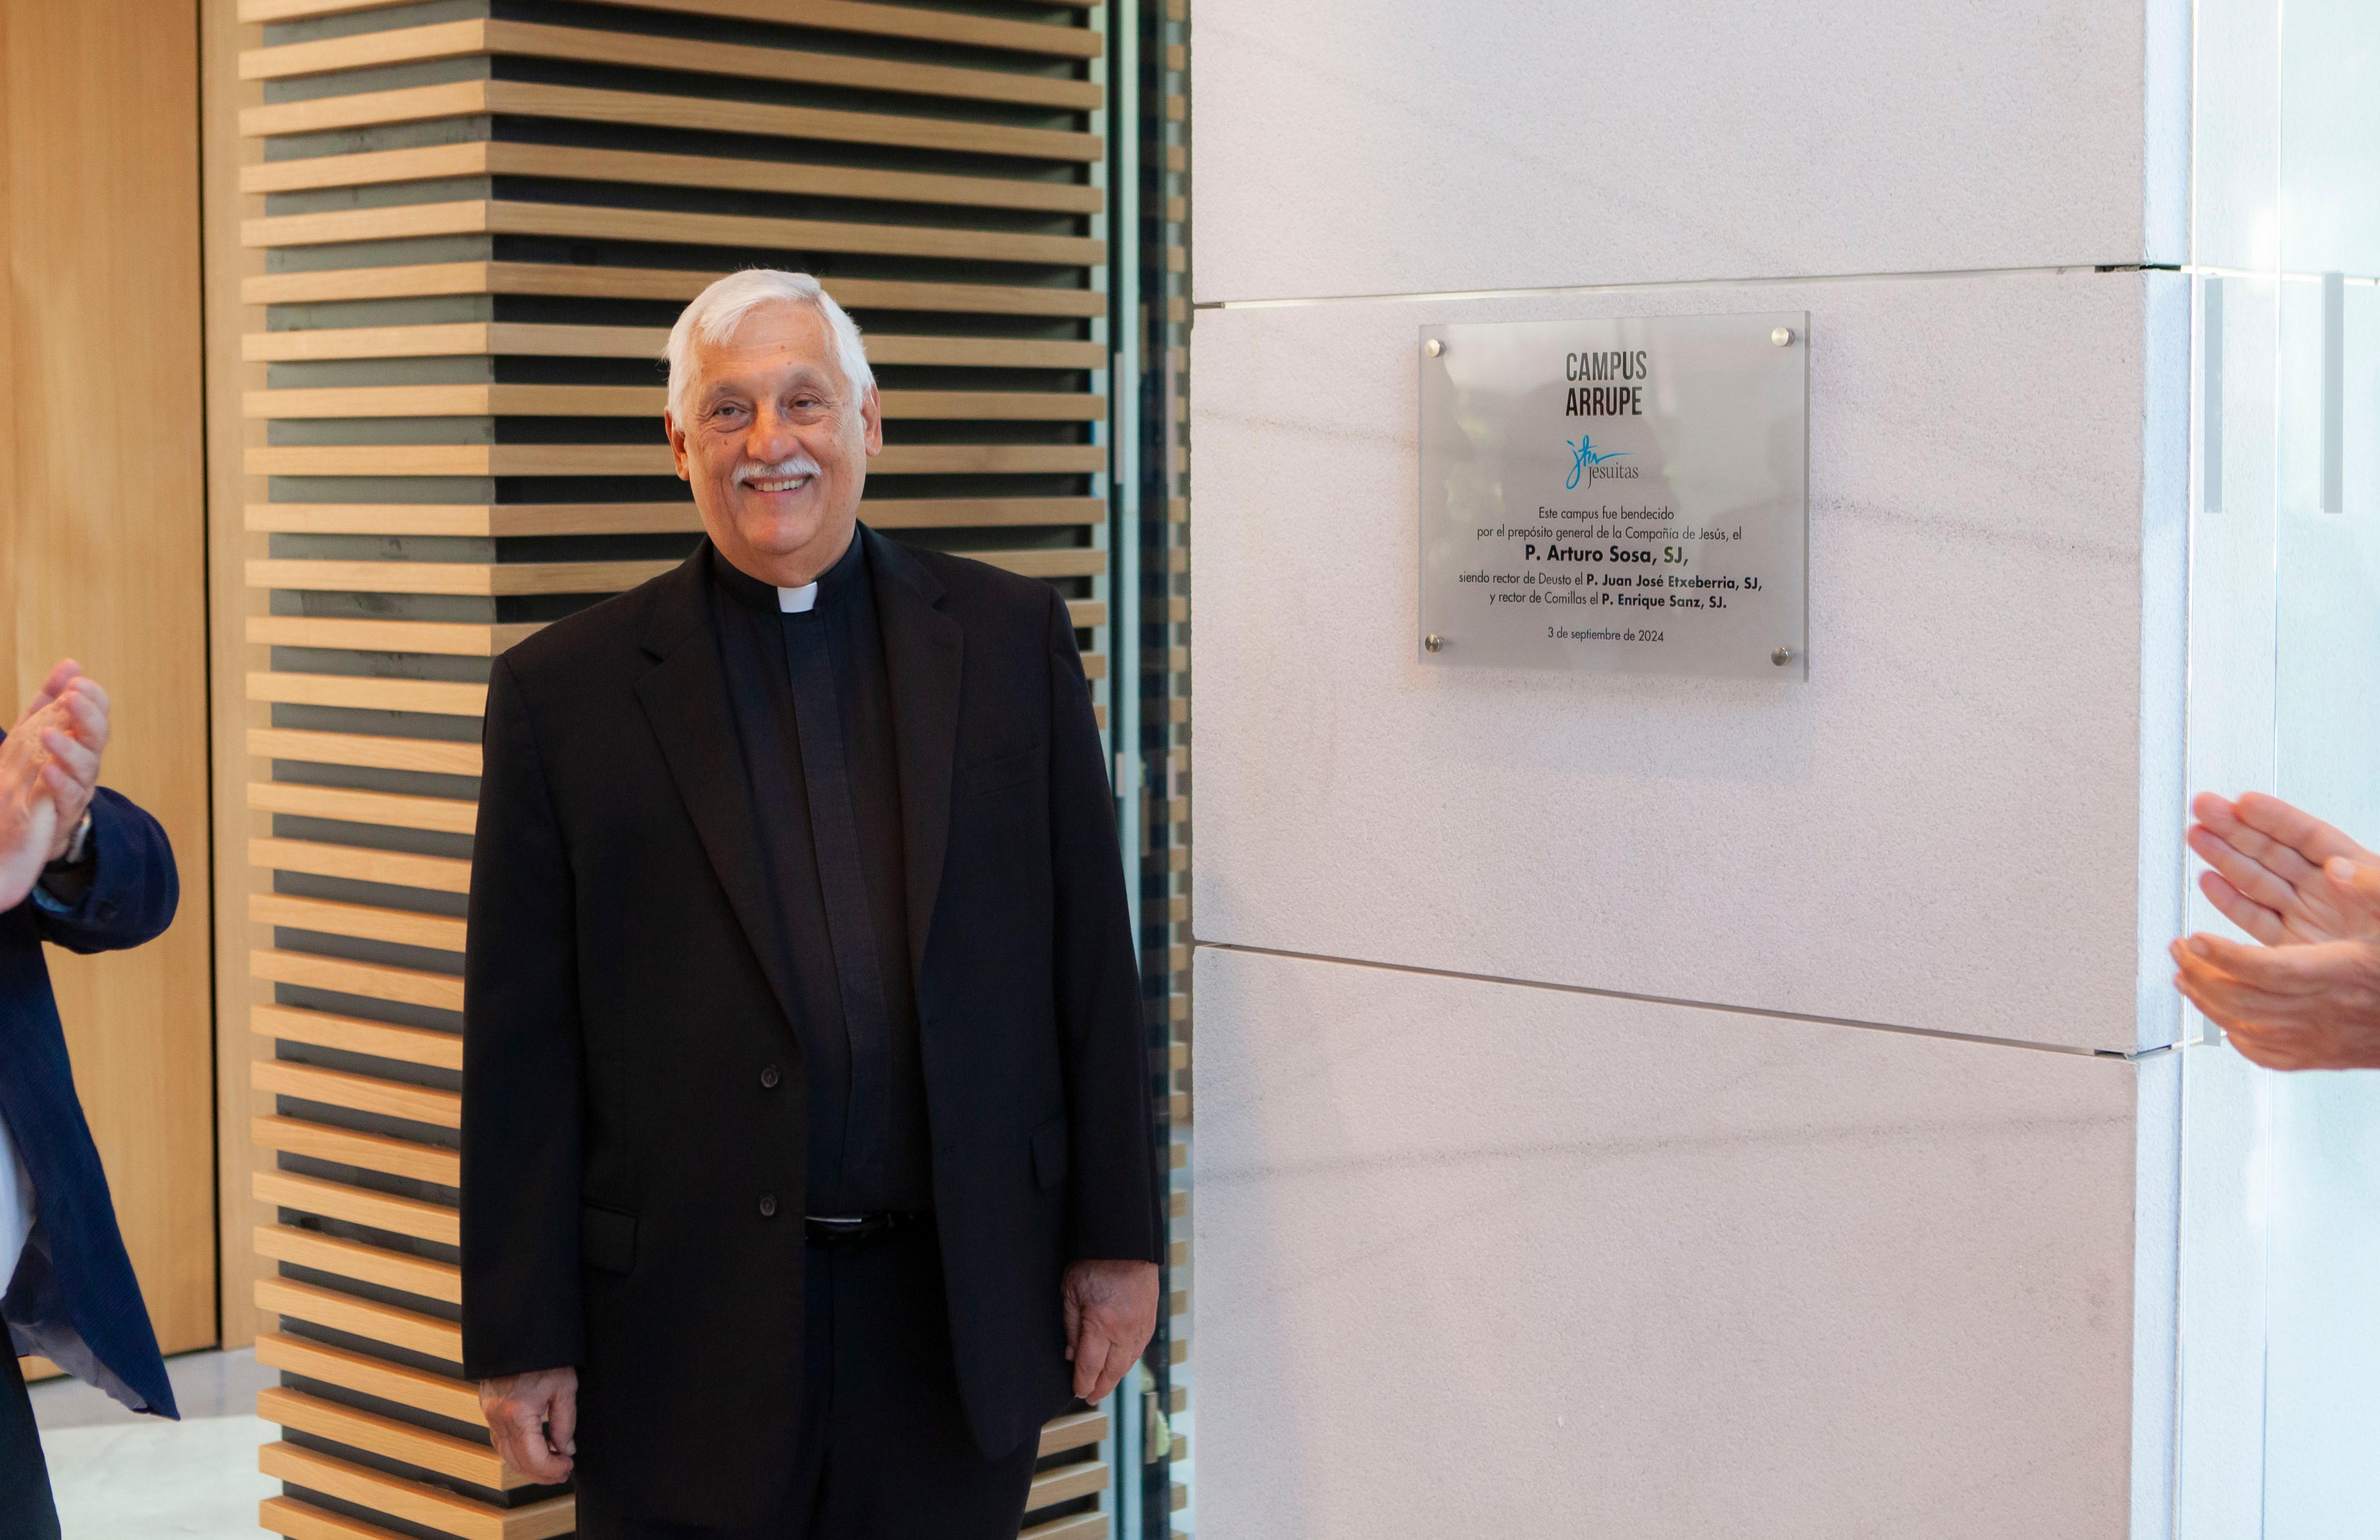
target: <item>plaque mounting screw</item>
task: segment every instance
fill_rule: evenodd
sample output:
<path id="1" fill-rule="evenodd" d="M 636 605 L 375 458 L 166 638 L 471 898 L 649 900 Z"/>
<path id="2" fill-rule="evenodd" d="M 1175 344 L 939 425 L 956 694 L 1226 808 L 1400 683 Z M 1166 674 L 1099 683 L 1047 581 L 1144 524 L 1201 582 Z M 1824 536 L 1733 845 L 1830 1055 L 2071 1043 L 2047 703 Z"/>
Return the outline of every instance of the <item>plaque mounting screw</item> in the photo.
<path id="1" fill-rule="evenodd" d="M 1424 643 L 1426 649 L 1430 652 L 1435 653 L 1441 651 L 1444 647 L 1444 638 L 1434 633 L 1426 637 Z"/>
<path id="2" fill-rule="evenodd" d="M 1442 356 L 1446 350 L 1446 345 L 1441 339 L 1432 338 L 1426 342 L 1425 348 L 1427 355 L 1434 358 Z"/>
<path id="3" fill-rule="evenodd" d="M 1794 655 L 1791 648 L 1779 646 L 1773 650 L 1771 656 L 1772 663 L 1779 667 L 1788 666 Z"/>
<path id="4" fill-rule="evenodd" d="M 1779 327 L 1772 331 L 1770 339 L 1773 345 L 1780 347 L 1789 346 L 1795 339 L 1795 333 L 1791 328 Z"/>

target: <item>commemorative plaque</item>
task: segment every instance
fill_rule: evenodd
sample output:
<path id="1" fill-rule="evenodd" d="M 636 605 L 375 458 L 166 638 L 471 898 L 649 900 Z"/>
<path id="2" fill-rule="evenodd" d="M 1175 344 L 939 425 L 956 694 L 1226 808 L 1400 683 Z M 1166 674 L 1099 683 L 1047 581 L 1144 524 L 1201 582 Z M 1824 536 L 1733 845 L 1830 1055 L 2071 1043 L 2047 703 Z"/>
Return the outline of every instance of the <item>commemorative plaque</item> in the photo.
<path id="1" fill-rule="evenodd" d="M 1420 330 L 1420 655 L 1430 663 L 1795 680 L 1807 679 L 1807 312 L 1431 325 Z"/>

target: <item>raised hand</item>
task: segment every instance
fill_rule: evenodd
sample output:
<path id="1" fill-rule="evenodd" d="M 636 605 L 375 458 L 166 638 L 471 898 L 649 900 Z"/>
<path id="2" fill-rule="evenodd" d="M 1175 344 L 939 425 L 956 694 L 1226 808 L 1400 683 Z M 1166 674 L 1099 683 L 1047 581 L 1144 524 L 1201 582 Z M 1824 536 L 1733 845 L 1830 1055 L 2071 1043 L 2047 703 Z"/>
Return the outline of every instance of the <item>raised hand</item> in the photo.
<path id="1" fill-rule="evenodd" d="M 2189 844 L 2213 869 L 2200 877 L 2200 887 L 2216 908 L 2252 936 L 2269 946 L 2325 942 L 2362 935 L 2380 935 L 2380 917 L 2362 909 L 2324 876 L 2325 864 L 2342 857 L 2359 866 L 2380 867 L 2380 859 L 2333 827 L 2277 798 L 2252 792 L 2234 802 L 2208 794 L 2195 798 L 2192 808 L 2198 820 L 2188 832 Z"/>
<path id="2" fill-rule="evenodd" d="M 66 855 L 75 831 L 96 792 L 103 753 L 111 736 L 110 698 L 97 682 L 78 673 L 61 686 L 40 715 L 19 724 L 18 733 L 38 726 L 40 743 L 50 758 L 41 771 L 58 812 L 51 860 Z M 61 672 L 75 667 L 70 660 L 61 663 L 51 678 L 55 683 Z"/>
<path id="3" fill-rule="evenodd" d="M 2251 1061 L 2276 1069 L 2380 1068 L 2380 863 L 2359 863 L 2340 855 L 2330 859 L 2311 883 L 2327 890 L 2318 907 L 2338 916 L 2341 939 L 2248 946 L 2207 934 L 2194 935 L 2174 943 L 2170 951 L 2179 969 L 2175 985 L 2210 1019 L 2226 1029 L 2233 1045 Z"/>
<path id="4" fill-rule="evenodd" d="M 60 824 L 56 794 L 44 772 L 53 768 L 42 742 L 42 726 L 32 725 L 0 741 L 0 911 L 12 910 L 24 902 L 55 855 Z M 37 715 L 32 723 L 44 723 Z"/>

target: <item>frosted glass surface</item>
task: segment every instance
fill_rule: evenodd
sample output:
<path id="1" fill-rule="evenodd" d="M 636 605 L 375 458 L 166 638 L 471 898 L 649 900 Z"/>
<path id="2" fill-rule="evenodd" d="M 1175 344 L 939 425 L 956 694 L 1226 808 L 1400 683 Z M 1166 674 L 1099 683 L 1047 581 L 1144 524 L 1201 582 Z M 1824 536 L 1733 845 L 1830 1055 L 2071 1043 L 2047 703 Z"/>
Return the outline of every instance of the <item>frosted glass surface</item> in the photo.
<path id="1" fill-rule="evenodd" d="M 1783 680 L 1807 677 L 1807 312 L 1786 312 L 1431 325 L 1420 331 L 1421 600 L 1417 647 L 1432 663 Z"/>
<path id="2" fill-rule="evenodd" d="M 2380 846 L 2380 8 L 2362 0 L 2202 0 L 2197 17 L 2196 261 L 2256 272 L 2198 278 L 2201 326 L 2192 378 L 2198 472 L 2193 501 L 2187 770 L 2192 790 L 2268 789 Z M 2252 1065 L 2193 1014 L 2197 1042 L 2180 1050 L 2182 1077 L 2175 1533 L 2187 1539 L 2318 1540 L 2372 1533 L 2380 1502 L 2380 1072 L 2275 1073 Z M 2193 892 L 2189 928 L 2228 928 Z"/>
<path id="3" fill-rule="evenodd" d="M 2287 0 L 2280 24 L 2281 79 L 2280 189 L 2284 219 L 2282 267 L 2300 273 L 2380 273 L 2380 176 L 2374 176 L 2373 146 L 2380 144 L 2380 22 L 2375 22 L 2373 0 Z"/>
<path id="4" fill-rule="evenodd" d="M 2278 794 L 2343 827 L 2367 846 L 2380 845 L 2380 291 L 2369 285 L 2298 280 L 2281 285 L 2276 724 Z M 2371 1532 L 2380 1507 L 2380 1071 L 2277 1074 L 2257 1071 L 2271 1081 L 2266 1281 L 2263 1534 L 2269 1540 L 2309 1540 Z M 2337 82 L 2328 66 L 2314 76 L 2324 89 Z M 2294 121 L 2298 71 L 2287 79 Z M 2358 148 L 2369 164 L 2374 139 Z M 2363 29 L 2380 38 L 2380 18 Z"/>

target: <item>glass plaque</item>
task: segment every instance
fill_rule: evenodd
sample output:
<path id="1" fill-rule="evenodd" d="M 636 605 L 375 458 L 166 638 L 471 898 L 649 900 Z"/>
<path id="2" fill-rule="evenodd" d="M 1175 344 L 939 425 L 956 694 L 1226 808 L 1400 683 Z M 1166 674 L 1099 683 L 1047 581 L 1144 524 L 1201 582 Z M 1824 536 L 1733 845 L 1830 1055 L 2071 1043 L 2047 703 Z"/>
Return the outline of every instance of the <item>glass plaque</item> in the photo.
<path id="1" fill-rule="evenodd" d="M 1420 653 L 1433 663 L 1799 680 L 1806 679 L 1806 311 L 1424 326 L 1420 333 Z"/>

